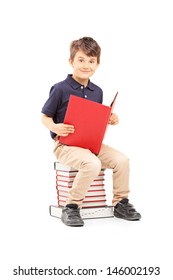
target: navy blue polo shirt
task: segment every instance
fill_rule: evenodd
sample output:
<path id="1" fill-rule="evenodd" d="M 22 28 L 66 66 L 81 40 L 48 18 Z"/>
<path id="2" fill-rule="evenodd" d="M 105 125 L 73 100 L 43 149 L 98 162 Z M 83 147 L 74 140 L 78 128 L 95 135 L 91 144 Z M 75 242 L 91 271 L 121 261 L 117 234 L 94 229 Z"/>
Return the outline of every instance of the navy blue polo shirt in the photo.
<path id="1" fill-rule="evenodd" d="M 89 80 L 87 87 L 85 87 L 73 79 L 71 74 L 69 74 L 65 80 L 58 83 L 57 83 L 51 87 L 48 100 L 45 103 L 43 107 L 41 112 L 49 117 L 53 118 L 54 122 L 57 123 L 63 123 L 67 107 L 69 100 L 70 95 L 73 95 L 88 99 L 99 103 L 102 103 L 103 99 L 103 93 L 102 89 L 93 83 Z M 56 135 L 56 134 L 50 131 L 53 140 Z"/>

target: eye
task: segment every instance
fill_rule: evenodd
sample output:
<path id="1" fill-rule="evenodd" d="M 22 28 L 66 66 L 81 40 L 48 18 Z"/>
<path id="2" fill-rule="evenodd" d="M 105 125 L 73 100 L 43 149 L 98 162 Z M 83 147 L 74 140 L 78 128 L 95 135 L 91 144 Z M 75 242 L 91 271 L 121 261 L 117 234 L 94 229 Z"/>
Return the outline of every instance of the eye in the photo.
<path id="1" fill-rule="evenodd" d="M 95 60 L 91 60 L 90 62 L 91 64 L 95 64 L 97 62 Z"/>

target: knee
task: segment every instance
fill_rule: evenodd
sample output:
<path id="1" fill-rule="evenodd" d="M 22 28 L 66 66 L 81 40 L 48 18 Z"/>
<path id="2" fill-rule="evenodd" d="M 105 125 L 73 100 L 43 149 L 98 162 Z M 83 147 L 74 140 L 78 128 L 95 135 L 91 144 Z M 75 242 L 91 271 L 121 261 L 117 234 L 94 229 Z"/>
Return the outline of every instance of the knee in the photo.
<path id="1" fill-rule="evenodd" d="M 122 169 L 126 168 L 129 169 L 129 158 L 125 155 L 121 153 L 120 155 L 119 153 L 119 156 L 115 158 L 113 162 L 112 161 L 113 165 L 112 163 L 112 168 L 124 168 Z"/>
<path id="2" fill-rule="evenodd" d="M 123 167 L 121 168 L 125 168 L 129 169 L 129 159 L 126 155 L 122 154 L 117 158 L 116 166 L 120 168 Z"/>
<path id="3" fill-rule="evenodd" d="M 119 158 L 120 163 L 127 164 L 128 166 L 129 162 L 129 159 L 126 155 L 122 154 L 121 153 L 120 160 Z"/>
<path id="4" fill-rule="evenodd" d="M 97 158 L 93 159 L 95 160 L 89 161 L 84 163 L 83 168 L 86 169 L 87 172 L 94 177 L 95 175 L 95 177 L 100 173 L 101 167 L 101 161 Z"/>

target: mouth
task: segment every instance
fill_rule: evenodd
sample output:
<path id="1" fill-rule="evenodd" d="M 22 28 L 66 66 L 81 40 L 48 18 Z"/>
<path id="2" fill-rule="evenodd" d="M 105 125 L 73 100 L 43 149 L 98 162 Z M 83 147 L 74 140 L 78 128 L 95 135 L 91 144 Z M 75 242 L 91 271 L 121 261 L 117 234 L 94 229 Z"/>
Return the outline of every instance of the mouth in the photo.
<path id="1" fill-rule="evenodd" d="M 91 72 L 89 71 L 81 70 L 81 73 L 85 74 L 89 74 Z"/>

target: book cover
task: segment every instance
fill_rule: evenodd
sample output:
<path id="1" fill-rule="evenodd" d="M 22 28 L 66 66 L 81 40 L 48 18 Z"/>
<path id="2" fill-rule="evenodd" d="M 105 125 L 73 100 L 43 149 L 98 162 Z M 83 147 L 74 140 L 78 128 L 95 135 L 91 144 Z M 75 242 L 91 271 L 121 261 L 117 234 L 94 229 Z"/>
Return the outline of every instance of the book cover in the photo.
<path id="1" fill-rule="evenodd" d="M 105 190 L 100 190 L 96 191 L 88 191 L 86 195 L 86 197 L 90 197 L 93 196 L 91 197 L 97 196 L 95 197 L 100 196 L 98 197 L 102 196 L 106 196 Z M 58 194 L 59 196 L 63 196 L 67 197 L 68 195 L 68 190 L 62 190 L 64 191 L 58 190 Z"/>
<path id="2" fill-rule="evenodd" d="M 100 150 L 101 146 L 105 133 L 107 127 L 111 112 L 115 102 L 115 100 L 113 101 L 112 106 L 106 106 L 102 104 L 89 100 L 79 97 L 71 95 L 69 101 L 64 121 L 65 124 L 69 124 L 74 125 L 75 131 L 74 133 L 64 137 L 61 135 L 59 141 L 63 144 L 80 147 L 87 149 L 96 154 L 98 154 Z"/>
<path id="3" fill-rule="evenodd" d="M 79 171 L 69 166 L 63 164 L 58 161 L 57 161 L 55 162 L 54 163 L 54 169 L 59 171 L 68 172 L 77 172 Z"/>
<path id="4" fill-rule="evenodd" d="M 102 201 L 106 202 L 104 201 L 106 201 L 106 196 L 100 196 L 94 197 L 96 196 L 90 196 L 88 197 L 86 196 L 83 201 L 83 203 L 88 202 L 92 202 L 96 203 Z M 60 202 L 61 201 L 66 201 L 67 197 L 68 196 L 60 195 L 60 192 L 58 198 Z"/>
<path id="5" fill-rule="evenodd" d="M 68 171 L 56 170 L 56 177 L 59 176 L 66 178 L 75 178 L 78 172 L 79 171 Z"/>
<path id="6" fill-rule="evenodd" d="M 85 219 L 105 218 L 109 218 L 114 217 L 113 211 L 113 207 L 111 206 L 106 206 L 102 207 L 97 207 L 93 208 L 87 207 L 89 208 L 84 208 L 80 209 L 80 213 L 82 218 Z M 63 207 L 54 205 L 50 205 L 49 208 L 49 212 L 51 216 L 57 218 L 61 218 L 62 211 Z"/>
<path id="7" fill-rule="evenodd" d="M 95 201 L 91 202 L 83 202 L 82 204 L 82 208 L 92 207 L 90 208 L 99 207 L 103 207 L 107 206 L 106 201 L 106 200 L 104 201 L 97 201 L 93 202 Z M 59 199 L 59 206 L 63 206 L 63 208 L 66 204 L 66 200 L 60 201 Z"/>
<path id="8" fill-rule="evenodd" d="M 104 185 L 105 184 L 102 185 L 90 186 L 88 192 L 91 191 L 96 191 L 105 190 Z M 56 185 L 56 189 L 59 190 L 66 191 L 70 191 L 68 190 L 72 187 L 70 186 L 64 186 Z"/>
<path id="9" fill-rule="evenodd" d="M 71 187 L 73 185 L 73 181 L 68 181 L 70 182 L 66 181 L 57 180 L 57 184 L 58 186 L 62 186 Z M 103 186 L 104 185 L 102 180 L 100 181 L 94 181 L 93 184 L 92 182 L 90 186 Z"/>
<path id="10" fill-rule="evenodd" d="M 61 171 L 57 170 L 56 172 L 56 176 L 58 176 L 66 178 L 74 178 L 77 174 L 78 170 L 77 172 L 70 171 L 70 172 L 65 171 Z M 93 180 L 99 180 L 104 178 L 105 174 L 103 171 L 100 171 L 100 172 L 96 178 Z"/>
<path id="11" fill-rule="evenodd" d="M 64 174 L 60 171 L 61 172 L 57 171 L 56 176 L 57 180 L 59 178 L 60 180 L 69 181 L 74 180 L 75 176 L 76 178 L 77 173 L 73 174 L 69 173 L 68 175 L 68 173 Z M 93 180 L 95 181 L 106 180 L 104 179 L 105 177 L 104 175 L 106 174 L 100 174 Z"/>
<path id="12" fill-rule="evenodd" d="M 78 170 L 75 169 L 66 165 L 62 164 L 57 161 L 55 162 L 54 163 L 54 168 L 56 171 L 56 177 L 60 177 L 58 176 L 69 178 L 75 178 L 75 177 L 77 174 Z M 105 168 L 102 168 L 99 173 L 97 177 L 93 180 L 97 180 L 104 179 L 105 173 Z"/>

